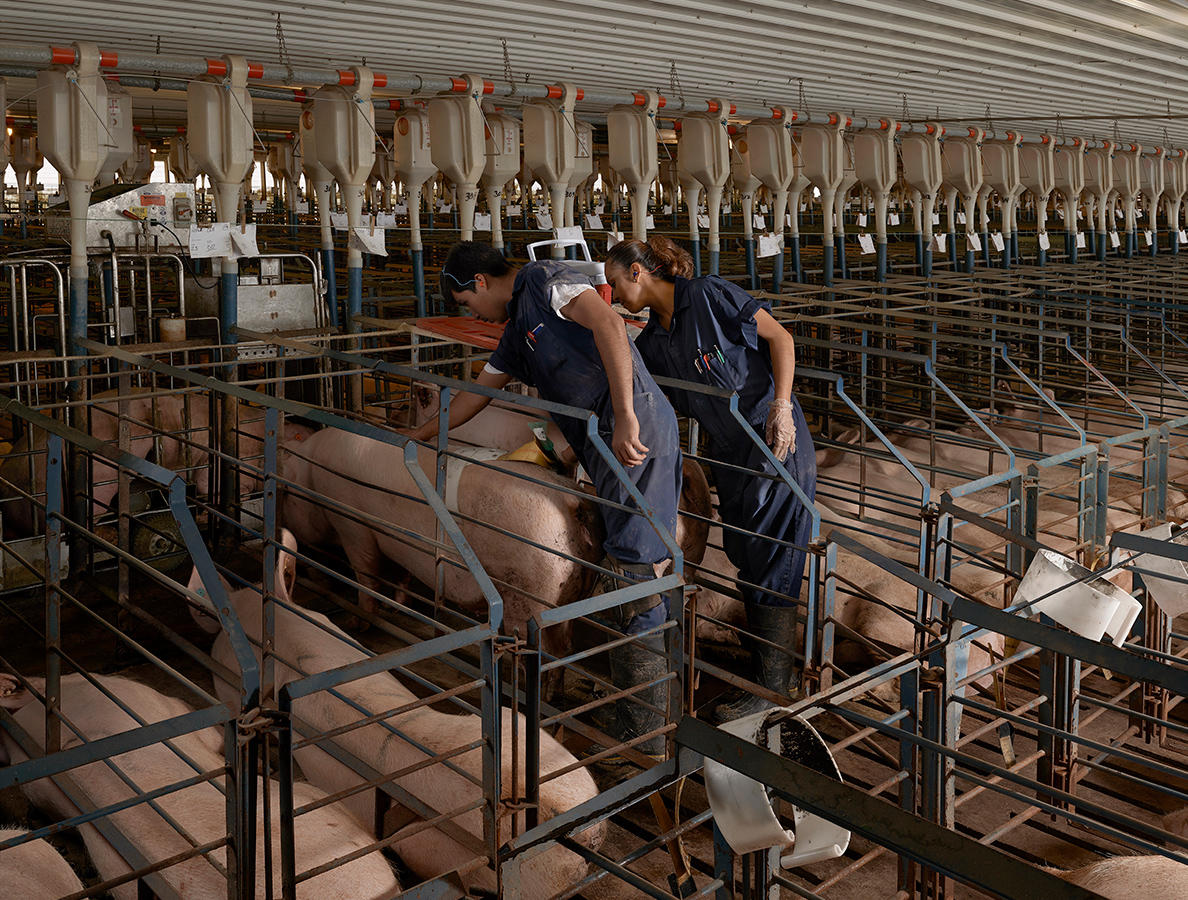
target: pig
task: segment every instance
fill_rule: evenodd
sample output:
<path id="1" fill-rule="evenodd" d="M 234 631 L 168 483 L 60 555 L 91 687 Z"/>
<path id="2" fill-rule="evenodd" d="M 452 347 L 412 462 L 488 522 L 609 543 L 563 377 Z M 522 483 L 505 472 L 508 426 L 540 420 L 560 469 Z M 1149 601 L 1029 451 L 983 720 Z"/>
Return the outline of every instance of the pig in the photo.
<path id="1" fill-rule="evenodd" d="M 47 841 L 38 839 L 0 850 L 0 882 L 4 887 L 4 893 L 8 900 L 55 900 L 83 890 L 83 885 L 71 867 Z M 0 844 L 29 833 L 22 828 L 0 828 Z"/>
<path id="2" fill-rule="evenodd" d="M 174 738 L 169 744 L 154 744 L 80 767 L 68 773 L 91 803 L 101 808 L 224 766 L 223 733 L 213 726 Z M 61 679 L 61 712 L 81 736 L 63 724 L 62 749 L 137 728 L 138 722 L 81 674 L 68 674 Z M 299 873 L 362 849 L 372 842 L 364 828 L 335 803 L 296 818 L 295 841 Z M 390 866 L 379 852 L 373 852 L 300 883 L 296 893 L 305 900 L 339 900 L 343 897 L 389 900 L 402 890 Z M 156 803 L 202 845 L 226 834 L 226 798 L 218 786 L 226 780 L 221 777 L 161 796 Z M 140 803 L 105 817 L 151 863 L 190 850 L 192 845 L 146 803 Z M 95 680 L 147 723 L 162 721 L 193 711 L 187 704 L 127 678 L 95 675 Z M 229 893 L 225 878 L 206 857 L 198 855 L 161 870 L 162 877 L 186 900 L 225 900 Z M 19 690 L 16 679 L 0 673 L 0 704 L 13 711 L 16 721 L 43 745 L 45 710 L 30 690 Z M 77 828 L 103 881 L 130 874 L 132 869 L 92 823 Z M 31 802 L 62 819 L 80 814 L 76 806 L 53 780 L 43 779 L 22 786 Z M 272 860 L 257 859 L 255 897 L 267 897 L 266 881 L 280 870 L 280 831 L 279 784 L 271 786 Z M 13 765 L 28 758 L 12 737 L 0 729 L 0 762 Z M 297 808 L 325 800 L 325 793 L 308 784 L 294 784 L 294 803 Z M 137 900 L 134 880 L 112 889 L 115 900 Z M 265 846 L 263 809 L 258 816 L 257 852 L 262 853 Z M 108 765 L 116 767 L 140 789 L 135 793 Z M 225 851 L 221 848 L 211 852 L 212 857 L 225 865 Z M 44 693 L 43 679 L 28 679 L 36 691 Z M 258 802 L 262 802 L 264 784 L 258 784 Z"/>
<path id="3" fill-rule="evenodd" d="M 504 631 L 526 633 L 526 623 L 533 613 L 590 596 L 597 573 L 580 562 L 597 563 L 603 556 L 603 524 L 595 502 L 574 491 L 577 483 L 543 467 L 519 461 L 494 461 L 490 468 L 450 459 L 450 467 L 462 465 L 455 492 L 459 526 L 504 600 Z M 310 435 L 285 461 L 286 474 L 297 487 L 282 494 L 282 521 L 302 545 L 340 544 L 362 588 L 380 591 L 379 576 L 390 559 L 424 584 L 434 584 L 436 518 L 405 468 L 402 450 L 382 442 L 333 428 Z M 699 561 L 704 550 L 710 509 L 708 484 L 697 462 L 686 460 L 681 506 L 701 517 L 680 516 L 677 538 L 688 560 Z M 465 609 L 485 610 L 487 601 L 469 571 L 459 564 L 445 567 L 444 596 Z M 545 651 L 561 657 L 572 644 L 570 624 L 548 628 L 543 637 Z M 327 508 L 304 496 L 308 490 L 389 525 L 379 527 Z M 436 452 L 423 446 L 418 452 L 419 465 L 427 474 L 435 472 Z M 360 605 L 370 613 L 378 606 L 369 594 L 360 592 Z M 461 563 L 456 553 L 446 552 L 447 557 Z"/>
<path id="4" fill-rule="evenodd" d="M 275 580 L 278 603 L 275 609 L 275 691 L 304 675 L 347 667 L 370 657 L 353 640 L 321 614 L 305 610 L 299 615 L 288 608 L 296 569 L 294 536 L 285 530 Z M 387 719 L 409 739 L 402 739 L 379 724 L 348 730 L 335 738 L 346 750 L 381 773 L 397 773 L 428 758 L 411 740 L 437 754 L 484 742 L 483 723 L 479 716 L 446 714 L 425 705 Z M 543 731 L 540 737 L 540 816 L 541 822 L 595 798 L 597 790 L 592 777 L 561 744 Z M 479 782 L 471 781 L 442 765 L 432 765 L 398 777 L 395 782 L 441 814 L 482 799 L 480 750 L 474 749 L 452 757 L 452 761 Z M 437 828 L 429 828 L 393 843 L 393 848 L 411 869 L 425 879 L 452 872 L 474 854 Z M 567 848 L 554 847 L 526 862 L 522 869 L 522 897 L 546 899 L 584 877 L 588 864 Z M 418 698 L 387 671 L 346 684 L 336 690 L 365 709 L 377 712 L 400 709 Z M 357 786 L 364 780 L 315 744 L 295 751 L 301 770 L 310 781 L 332 795 Z M 322 733 L 354 723 L 365 715 L 343 701 L 323 692 L 294 702 L 294 716 Z M 232 607 L 260 656 L 263 606 L 258 590 L 247 588 L 229 593 Z M 512 716 L 502 718 L 502 800 L 511 800 L 512 784 L 525 785 L 523 759 L 514 753 Z M 375 822 L 375 793 L 368 789 L 342 800 L 362 824 Z M 225 633 L 217 636 L 211 656 L 234 672 L 239 670 Z M 472 869 L 464 877 L 469 886 L 489 891 L 497 889 L 492 868 Z M 482 811 L 477 809 L 453 817 L 454 822 L 479 839 L 483 832 Z M 597 823 L 574 838 L 591 849 L 598 849 L 604 837 L 605 823 Z M 216 680 L 216 693 L 227 702 L 236 702 L 238 688 Z M 506 813 L 500 817 L 500 843 L 511 838 L 511 824 Z M 188 585 L 192 591 L 204 590 L 196 570 Z M 518 714 L 518 733 L 526 733 L 527 721 Z M 571 771 L 551 779 L 549 774 L 572 767 Z M 299 661 L 304 673 L 290 666 Z"/>
<path id="5" fill-rule="evenodd" d="M 1111 900 L 1129 900 L 1136 897 L 1150 898 L 1150 900 L 1177 900 L 1188 896 L 1188 864 L 1161 855 L 1113 857 L 1070 871 L 1045 869 L 1070 883 L 1092 891 Z"/>
<path id="6" fill-rule="evenodd" d="M 209 399 L 205 394 L 164 394 L 136 387 L 129 395 L 127 416 L 130 420 L 130 453 L 173 471 L 188 470 L 200 497 L 208 494 L 209 443 L 211 439 Z M 45 431 L 34 428 L 16 443 L 0 464 L 0 507 L 6 539 L 27 537 L 44 530 L 44 511 L 23 498 L 22 492 L 38 496 L 45 493 Z M 118 390 L 96 394 L 91 403 L 90 435 L 118 447 L 120 403 Z M 98 519 L 111 509 L 118 491 L 117 469 L 96 457 L 91 466 L 93 515 Z M 263 449 L 264 412 L 245 408 L 240 410 L 239 449 L 240 459 L 258 459 Z M 310 428 L 286 420 L 284 440 L 293 445 L 311 433 Z M 240 486 L 246 491 L 258 489 L 257 480 L 246 474 Z M 178 438 L 156 437 L 161 433 L 181 434 Z"/>

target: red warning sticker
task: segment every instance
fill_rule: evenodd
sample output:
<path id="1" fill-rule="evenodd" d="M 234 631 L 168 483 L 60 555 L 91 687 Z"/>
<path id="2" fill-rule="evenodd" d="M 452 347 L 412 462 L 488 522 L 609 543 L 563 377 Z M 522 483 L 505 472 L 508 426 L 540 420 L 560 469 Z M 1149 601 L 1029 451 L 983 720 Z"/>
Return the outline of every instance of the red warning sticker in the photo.
<path id="1" fill-rule="evenodd" d="M 142 206 L 165 206 L 167 201 L 164 194 L 150 194 L 146 193 L 140 195 L 140 202 Z"/>

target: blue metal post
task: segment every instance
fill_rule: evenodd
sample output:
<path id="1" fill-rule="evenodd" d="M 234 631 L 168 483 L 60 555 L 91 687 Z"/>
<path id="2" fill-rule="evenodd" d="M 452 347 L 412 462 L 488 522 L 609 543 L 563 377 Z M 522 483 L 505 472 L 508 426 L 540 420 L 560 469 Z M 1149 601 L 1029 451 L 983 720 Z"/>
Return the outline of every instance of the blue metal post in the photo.
<path id="1" fill-rule="evenodd" d="M 782 247 L 779 252 L 773 257 L 772 268 L 772 289 L 773 293 L 779 293 L 782 287 L 784 267 L 784 252 Z"/>
<path id="2" fill-rule="evenodd" d="M 916 260 L 919 271 L 923 274 L 924 270 L 924 256 L 925 250 L 922 233 L 918 232 L 914 234 Z"/>
<path id="3" fill-rule="evenodd" d="M 719 274 L 719 265 L 720 251 L 716 249 L 712 249 L 709 251 L 710 255 L 710 274 L 717 275 Z"/>
<path id="4" fill-rule="evenodd" d="M 423 262 L 423 249 L 417 249 L 410 251 L 413 273 L 414 292 L 416 296 L 416 316 L 420 318 L 426 316 L 426 303 L 425 282 Z"/>
<path id="5" fill-rule="evenodd" d="M 948 255 L 951 271 L 956 272 L 958 256 L 957 251 L 957 234 L 953 231 L 949 231 L 947 235 L 948 247 Z"/>
<path id="6" fill-rule="evenodd" d="M 798 234 L 791 237 L 791 251 L 793 278 L 796 283 L 803 283 L 803 272 L 800 248 L 800 238 Z"/>
<path id="7" fill-rule="evenodd" d="M 358 318 L 362 313 L 362 258 L 352 259 L 348 258 L 348 265 L 347 272 L 348 278 L 346 304 L 346 329 L 348 333 L 354 334 L 360 331 Z"/>
<path id="8" fill-rule="evenodd" d="M 876 280 L 882 282 L 886 280 L 887 272 L 888 245 L 886 239 L 876 244 Z"/>
<path id="9" fill-rule="evenodd" d="M 693 260 L 694 270 L 695 277 L 701 277 L 702 273 L 700 239 L 692 240 L 690 249 Z"/>
<path id="10" fill-rule="evenodd" d="M 745 255 L 749 289 L 752 290 L 757 290 L 759 286 L 756 269 L 755 242 L 754 237 L 744 238 Z"/>
<path id="11" fill-rule="evenodd" d="M 832 244 L 823 246 L 823 265 L 822 269 L 823 285 L 829 287 L 833 287 L 834 265 L 834 249 Z"/>

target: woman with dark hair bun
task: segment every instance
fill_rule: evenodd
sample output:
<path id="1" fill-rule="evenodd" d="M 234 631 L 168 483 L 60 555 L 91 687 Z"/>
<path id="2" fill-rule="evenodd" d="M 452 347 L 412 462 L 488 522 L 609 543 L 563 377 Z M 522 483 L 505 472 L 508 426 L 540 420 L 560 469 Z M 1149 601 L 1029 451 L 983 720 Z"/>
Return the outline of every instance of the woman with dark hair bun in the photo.
<path id="1" fill-rule="evenodd" d="M 801 408 L 792 394 L 796 347 L 792 336 L 771 316 L 769 304 L 716 275 L 692 279 L 692 260 L 688 253 L 663 236 L 654 236 L 646 242 L 631 240 L 616 244 L 607 255 L 604 274 L 616 300 L 633 314 L 649 308 L 650 319 L 635 344 L 650 372 L 656 375 L 723 388 L 738 393 L 740 410 L 811 500 L 815 497 L 816 477 L 815 451 Z M 805 563 L 805 549 L 811 533 L 811 515 L 731 413 L 723 398 L 676 389 L 668 392 L 676 410 L 697 420 L 711 442 L 726 554 L 739 570 L 750 635 L 753 679 L 769 691 L 786 699 L 795 688 L 792 651 L 796 632 L 797 600 Z M 711 715 L 717 721 L 729 721 L 770 707 L 774 704 L 751 693 L 717 705 Z"/>

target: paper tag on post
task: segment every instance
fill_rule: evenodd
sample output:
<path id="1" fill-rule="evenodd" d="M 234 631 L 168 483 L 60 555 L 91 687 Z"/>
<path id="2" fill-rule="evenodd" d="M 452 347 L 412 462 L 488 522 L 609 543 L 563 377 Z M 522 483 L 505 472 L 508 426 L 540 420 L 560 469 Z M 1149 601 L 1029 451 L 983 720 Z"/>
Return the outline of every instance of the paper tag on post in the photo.
<path id="1" fill-rule="evenodd" d="M 871 254 L 875 253 L 875 245 L 873 236 L 867 233 L 862 233 L 858 235 L 858 241 L 860 249 L 863 254 Z"/>
<path id="2" fill-rule="evenodd" d="M 867 227 L 867 214 L 863 213 L 859 213 L 856 218 L 858 227 Z"/>
<path id="3" fill-rule="evenodd" d="M 547 231 L 552 230 L 553 226 L 553 221 L 551 213 L 539 212 L 536 215 L 537 226 L 538 230 Z"/>
<path id="4" fill-rule="evenodd" d="M 1076 235 L 1076 247 L 1079 249 L 1084 249 L 1086 246 L 1086 238 L 1084 233 L 1078 232 Z"/>
<path id="5" fill-rule="evenodd" d="M 1050 239 L 1048 234 L 1045 230 L 1038 233 L 1038 242 L 1040 249 L 1045 250 L 1050 249 Z"/>
<path id="6" fill-rule="evenodd" d="M 384 230 L 380 228 L 372 229 L 368 226 L 357 226 L 351 229 L 348 246 L 364 253 L 383 256 L 387 255 L 384 238 Z"/>
<path id="7" fill-rule="evenodd" d="M 1000 232 L 993 232 L 990 237 L 995 250 L 1000 251 L 1004 249 L 1005 244 L 1003 236 Z"/>
<path id="8" fill-rule="evenodd" d="M 663 215 L 670 216 L 673 212 L 673 208 L 671 204 L 665 204 L 663 208 Z"/>
<path id="9" fill-rule="evenodd" d="M 522 204 L 512 204 L 508 206 L 508 213 L 509 217 L 513 216 L 518 217 L 523 215 Z"/>
<path id="10" fill-rule="evenodd" d="M 1178 233 L 1178 238 L 1179 242 L 1184 243 L 1188 243 L 1188 231 L 1184 230 L 1180 230 Z"/>
<path id="11" fill-rule="evenodd" d="M 900 223 L 900 217 L 898 213 L 893 212 L 889 214 L 889 224 L 892 226 L 898 226 Z"/>
<path id="12" fill-rule="evenodd" d="M 331 212 L 330 217 L 331 223 L 334 229 L 339 230 L 345 230 L 348 222 L 347 215 L 345 212 Z"/>
<path id="13" fill-rule="evenodd" d="M 490 214 L 482 213 L 476 211 L 474 215 L 474 230 L 487 231 L 491 230 L 492 218 Z"/>
<path id="14" fill-rule="evenodd" d="M 759 204 L 759 212 L 765 216 L 769 211 L 768 204 Z"/>
<path id="15" fill-rule="evenodd" d="M 554 229 L 554 237 L 558 240 L 568 241 L 584 243 L 584 234 L 582 228 L 578 226 L 567 226 Z"/>
<path id="16" fill-rule="evenodd" d="M 757 258 L 765 258 L 775 256 L 780 253 L 780 238 L 772 234 L 765 233 L 758 236 Z"/>
<path id="17" fill-rule="evenodd" d="M 942 253 L 945 252 L 945 247 L 946 235 L 943 233 L 936 233 L 933 236 L 929 244 L 929 249 L 933 251 Z"/>
<path id="18" fill-rule="evenodd" d="M 700 228 L 708 229 L 710 226 L 710 220 L 708 215 L 702 214 L 697 216 L 697 222 Z"/>
<path id="19" fill-rule="evenodd" d="M 443 202 L 439 202 L 438 208 L 438 212 L 444 214 L 448 214 L 452 212 L 452 204 L 447 203 Z"/>
<path id="20" fill-rule="evenodd" d="M 1121 242 L 1118 233 L 1115 231 L 1109 231 L 1109 237 L 1110 243 L 1112 248 L 1118 248 Z"/>
<path id="21" fill-rule="evenodd" d="M 792 224 L 792 213 L 786 213 L 785 218 L 785 227 L 791 228 Z"/>
<path id="22" fill-rule="evenodd" d="M 603 228 L 603 224 L 601 218 L 598 214 L 585 214 L 586 227 L 593 231 L 602 230 Z"/>
<path id="23" fill-rule="evenodd" d="M 605 212 L 605 203 L 598 203 L 595 208 L 595 213 L 600 216 Z"/>
<path id="24" fill-rule="evenodd" d="M 649 214 L 645 218 L 645 229 L 650 230 L 654 229 L 655 227 L 654 219 L 653 215 Z"/>
<path id="25" fill-rule="evenodd" d="M 256 225 L 252 224 L 241 228 L 230 225 L 230 235 L 232 247 L 231 259 L 242 258 L 255 258 L 260 256 L 256 241 Z"/>
<path id="26" fill-rule="evenodd" d="M 377 215 L 377 219 L 376 223 L 377 227 L 386 228 L 394 228 L 396 225 L 396 217 L 395 213 L 382 212 Z"/>
<path id="27" fill-rule="evenodd" d="M 405 203 L 399 203 L 394 205 L 394 214 L 404 215 L 408 214 L 408 205 Z"/>
<path id="28" fill-rule="evenodd" d="M 964 211 L 957 211 L 956 215 L 956 219 L 957 223 L 962 225 L 966 224 L 966 215 Z"/>
<path id="29" fill-rule="evenodd" d="M 606 245 L 608 251 L 625 238 L 622 232 L 614 231 L 606 231 Z"/>
<path id="30" fill-rule="evenodd" d="M 1153 233 L 1149 230 L 1145 230 L 1144 235 L 1146 246 L 1150 247 L 1153 242 Z"/>
<path id="31" fill-rule="evenodd" d="M 230 232 L 230 225 L 226 223 L 214 223 L 210 229 L 203 229 L 195 227 L 190 229 L 189 254 L 192 258 L 209 258 L 230 256 L 232 251 Z"/>
<path id="32" fill-rule="evenodd" d="M 752 220 L 754 228 L 764 230 L 766 226 L 765 216 L 757 213 L 753 215 L 753 220 Z"/>
<path id="33" fill-rule="evenodd" d="M 932 215 L 932 224 L 935 226 L 940 225 L 941 219 L 940 214 L 934 212 Z"/>
<path id="34" fill-rule="evenodd" d="M 967 248 L 975 252 L 979 252 L 983 249 L 979 235 L 973 232 L 967 232 Z"/>

